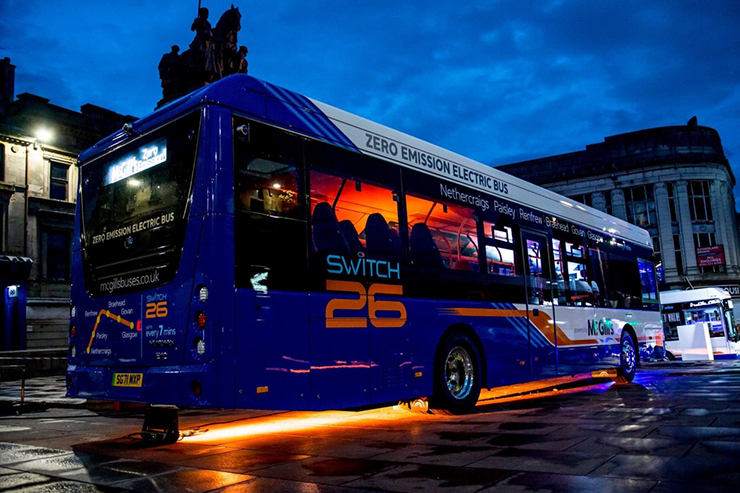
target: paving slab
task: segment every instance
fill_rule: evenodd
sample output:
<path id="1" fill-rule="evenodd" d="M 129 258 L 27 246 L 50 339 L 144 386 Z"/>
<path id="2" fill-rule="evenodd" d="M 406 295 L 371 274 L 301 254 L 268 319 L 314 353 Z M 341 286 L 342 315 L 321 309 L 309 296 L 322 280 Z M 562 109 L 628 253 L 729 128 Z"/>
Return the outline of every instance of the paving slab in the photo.
<path id="1" fill-rule="evenodd" d="M 31 379 L 27 396 L 38 407 L 21 409 L 14 404 L 11 412 L 0 416 L 0 489 L 28 492 L 109 491 L 187 491 L 251 492 L 310 491 L 320 493 L 371 491 L 520 491 L 714 492 L 736 491 L 740 477 L 740 362 L 644 365 L 632 385 L 617 386 L 609 382 L 584 383 L 583 389 L 486 401 L 465 417 L 417 414 L 395 408 L 320 413 L 186 409 L 180 411 L 181 428 L 193 434 L 174 444 L 163 445 L 141 442 L 139 433 L 143 419 L 142 408 L 74 407 L 63 401 L 63 378 Z M 0 393 L 16 390 L 5 386 Z"/>

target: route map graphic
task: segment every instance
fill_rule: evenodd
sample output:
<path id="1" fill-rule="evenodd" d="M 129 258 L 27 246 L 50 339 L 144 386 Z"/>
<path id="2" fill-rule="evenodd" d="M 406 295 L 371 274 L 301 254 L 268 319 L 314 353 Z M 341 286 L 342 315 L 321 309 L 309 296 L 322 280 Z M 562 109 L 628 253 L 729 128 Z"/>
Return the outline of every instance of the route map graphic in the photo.
<path id="1" fill-rule="evenodd" d="M 96 334 L 97 329 L 102 317 L 104 316 L 124 325 L 133 330 L 135 325 L 134 322 L 131 322 L 124 319 L 119 315 L 114 314 L 109 311 L 111 310 L 101 309 L 98 314 L 96 320 L 86 352 L 89 354 Z"/>

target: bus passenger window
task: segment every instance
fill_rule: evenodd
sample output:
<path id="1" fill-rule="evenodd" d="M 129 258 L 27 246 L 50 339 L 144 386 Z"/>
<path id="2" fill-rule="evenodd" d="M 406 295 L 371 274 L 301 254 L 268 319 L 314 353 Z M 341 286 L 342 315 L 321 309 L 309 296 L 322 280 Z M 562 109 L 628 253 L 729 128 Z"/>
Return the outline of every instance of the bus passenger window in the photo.
<path id="1" fill-rule="evenodd" d="M 635 256 L 631 258 L 626 256 L 627 252 L 625 254 L 617 253 L 616 248 L 612 248 L 608 255 L 607 270 L 608 276 L 607 283 L 609 290 L 608 294 L 612 307 L 617 308 L 625 308 L 638 309 L 642 307 L 640 295 L 640 275 L 636 268 Z"/>
<path id="2" fill-rule="evenodd" d="M 458 271 L 479 272 L 477 225 L 473 209 L 447 203 L 425 199 L 414 195 L 407 194 L 406 201 L 408 215 L 410 260 L 412 265 L 425 268 L 449 269 Z"/>
<path id="3" fill-rule="evenodd" d="M 234 132 L 235 197 L 234 204 L 235 210 L 245 211 L 300 218 L 298 194 L 298 173 L 301 144 L 298 137 L 260 125 L 251 123 L 248 140 L 238 132 Z M 240 126 L 245 120 L 234 118 L 234 128 Z"/>
<path id="4" fill-rule="evenodd" d="M 553 297 L 551 270 L 549 264 L 550 260 L 547 241 L 543 235 L 526 234 L 530 238 L 524 237 L 525 242 L 525 260 L 524 271 L 527 278 L 527 303 L 537 305 L 548 305 L 553 304 Z"/>
<path id="5" fill-rule="evenodd" d="M 398 220 L 397 203 L 394 199 L 394 192 L 390 189 L 353 179 L 336 176 L 312 170 L 310 174 L 310 198 L 312 213 L 313 245 L 315 252 L 355 257 L 365 254 L 370 259 L 400 262 L 402 255 L 402 248 L 398 230 Z"/>
<path id="6" fill-rule="evenodd" d="M 494 223 L 483 221 L 486 242 L 485 249 L 487 268 L 487 272 L 491 274 L 510 276 L 516 276 L 516 271 L 514 249 L 514 237 L 512 228 L 508 226 L 497 227 Z"/>
<path id="7" fill-rule="evenodd" d="M 595 305 L 601 307 L 610 307 L 606 282 L 607 277 L 606 268 L 606 253 L 602 252 L 600 248 L 589 248 L 589 253 L 591 280 L 591 285 L 594 297 Z"/>
<path id="8" fill-rule="evenodd" d="M 638 258 L 637 261 L 640 275 L 641 285 L 641 291 L 643 307 L 654 305 L 657 310 L 658 304 L 658 292 L 655 271 L 655 267 L 653 263 L 644 259 Z"/>
<path id="9" fill-rule="evenodd" d="M 557 304 L 572 306 L 593 306 L 600 293 L 600 288 L 593 280 L 589 274 L 589 270 L 586 263 L 585 247 L 575 242 L 556 238 L 552 239 L 555 271 L 558 290 Z"/>

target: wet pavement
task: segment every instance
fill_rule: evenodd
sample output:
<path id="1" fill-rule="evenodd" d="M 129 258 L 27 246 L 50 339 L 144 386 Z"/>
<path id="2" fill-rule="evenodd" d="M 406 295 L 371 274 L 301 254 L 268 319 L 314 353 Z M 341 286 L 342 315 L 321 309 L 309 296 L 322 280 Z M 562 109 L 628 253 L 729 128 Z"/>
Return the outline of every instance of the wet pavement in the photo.
<path id="1" fill-rule="evenodd" d="M 332 492 L 374 490 L 393 491 L 527 491 L 714 492 L 737 491 L 740 478 L 740 362 L 685 363 L 671 362 L 642 367 L 632 385 L 618 386 L 600 381 L 585 381 L 533 396 L 492 399 L 467 416 L 436 416 L 389 408 L 355 412 L 325 412 L 319 413 L 189 410 L 180 411 L 180 428 L 189 434 L 176 444 L 155 446 L 141 441 L 142 409 L 90 409 L 81 402 L 64 401 L 63 377 L 28 380 L 23 409 L 18 404 L 20 383 L 4 382 L 0 385 L 0 491 L 44 492 L 109 491 L 275 492 L 286 491 Z"/>

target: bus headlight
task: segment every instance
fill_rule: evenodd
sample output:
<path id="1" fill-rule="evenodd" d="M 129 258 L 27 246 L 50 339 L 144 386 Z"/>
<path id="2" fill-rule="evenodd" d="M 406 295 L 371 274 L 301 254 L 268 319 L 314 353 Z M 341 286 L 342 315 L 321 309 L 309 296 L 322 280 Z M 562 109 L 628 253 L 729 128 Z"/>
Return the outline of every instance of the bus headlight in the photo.
<path id="1" fill-rule="evenodd" d="M 201 285 L 198 290 L 198 296 L 200 301 L 204 303 L 208 300 L 208 296 L 209 294 L 208 290 L 205 286 Z"/>

